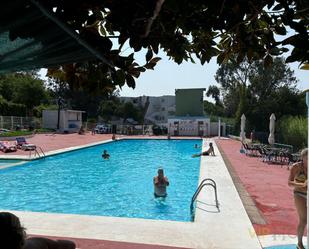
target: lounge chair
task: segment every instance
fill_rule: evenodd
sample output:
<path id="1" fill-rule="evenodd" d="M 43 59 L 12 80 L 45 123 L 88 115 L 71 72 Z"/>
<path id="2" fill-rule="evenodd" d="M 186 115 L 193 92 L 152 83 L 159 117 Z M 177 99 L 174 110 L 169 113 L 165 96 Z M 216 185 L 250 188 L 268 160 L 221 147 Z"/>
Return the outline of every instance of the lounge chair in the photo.
<path id="1" fill-rule="evenodd" d="M 17 143 L 17 147 L 20 149 L 25 150 L 34 150 L 36 149 L 36 145 L 32 144 L 29 144 L 24 137 L 17 137 L 16 139 Z"/>
<path id="2" fill-rule="evenodd" d="M 17 151 L 17 149 L 16 145 L 8 141 L 0 141 L 0 150 L 4 152 L 5 153 L 9 152 L 13 152 Z"/>
<path id="3" fill-rule="evenodd" d="M 245 153 L 247 156 L 251 156 L 255 154 L 253 153 L 257 150 L 256 149 L 246 143 L 243 143 L 242 141 L 243 148 L 245 149 Z"/>

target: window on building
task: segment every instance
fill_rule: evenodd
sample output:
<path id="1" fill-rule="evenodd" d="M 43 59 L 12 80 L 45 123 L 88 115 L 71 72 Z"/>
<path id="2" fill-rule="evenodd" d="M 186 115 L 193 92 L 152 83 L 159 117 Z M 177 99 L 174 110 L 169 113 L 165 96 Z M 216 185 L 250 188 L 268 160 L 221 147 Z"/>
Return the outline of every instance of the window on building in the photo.
<path id="1" fill-rule="evenodd" d="M 160 109 L 163 111 L 165 111 L 165 108 L 163 107 Z"/>

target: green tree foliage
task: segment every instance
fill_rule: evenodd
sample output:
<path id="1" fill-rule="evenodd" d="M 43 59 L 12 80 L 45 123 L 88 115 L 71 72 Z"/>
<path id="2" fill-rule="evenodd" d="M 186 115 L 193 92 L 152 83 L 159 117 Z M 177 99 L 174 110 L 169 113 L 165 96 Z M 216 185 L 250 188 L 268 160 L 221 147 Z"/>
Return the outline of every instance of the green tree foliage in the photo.
<path id="1" fill-rule="evenodd" d="M 309 5 L 308 1 L 285 0 L 249 1 L 238 0 L 230 1 L 220 0 L 216 1 L 154 0 L 147 1 L 137 0 L 102 1 L 98 0 L 86 1 L 68 1 L 56 0 L 52 1 L 42 0 L 38 1 L 51 13 L 78 33 L 89 44 L 105 57 L 111 66 L 98 61 L 69 65 L 59 68 L 65 72 L 68 84 L 93 89 L 127 85 L 134 88 L 136 79 L 141 73 L 154 68 L 160 59 L 156 55 L 161 48 L 171 59 L 180 64 L 184 61 L 194 61 L 192 55 L 196 56 L 201 63 L 209 62 L 211 58 L 216 57 L 219 64 L 233 59 L 235 55 L 238 64 L 246 57 L 250 62 L 261 58 L 267 65 L 271 65 L 274 56 L 280 55 L 292 48 L 287 61 L 298 61 L 302 63 L 309 61 L 308 22 L 308 13 Z M 38 33 L 40 29 L 27 28 L 10 30 L 10 37 L 35 37 L 39 39 Z M 134 58 L 137 51 L 145 54 L 145 64 L 139 65 Z M 37 8 L 26 2 L 15 11 L 16 15 L 20 15 L 28 8 Z M 15 20 L 13 16 L 6 16 L 4 11 L 2 21 Z M 129 47 L 133 53 L 123 53 Z M 287 27 L 293 31 L 287 33 Z"/>
<path id="2" fill-rule="evenodd" d="M 237 132 L 240 126 L 241 118 L 242 114 L 245 114 L 247 117 L 250 109 L 249 108 L 248 101 L 247 88 L 245 85 L 241 85 L 239 88 L 239 102 L 236 113 L 235 118 L 235 125 L 234 130 Z"/>
<path id="3" fill-rule="evenodd" d="M 209 97 L 211 96 L 215 101 L 216 105 L 221 106 L 222 106 L 222 104 L 220 100 L 220 90 L 217 86 L 211 85 L 208 89 L 206 93 L 206 96 Z"/>
<path id="4" fill-rule="evenodd" d="M 100 116 L 106 121 L 108 121 L 112 119 L 112 117 L 119 115 L 117 110 L 120 104 L 120 102 L 118 99 L 114 99 L 112 100 L 107 100 L 103 101 L 100 103 L 99 112 Z"/>
<path id="5" fill-rule="evenodd" d="M 0 114 L 4 116 L 25 116 L 26 114 L 26 106 L 22 104 L 18 104 L 10 102 L 5 99 L 0 95 Z"/>
<path id="6" fill-rule="evenodd" d="M 41 118 L 42 116 L 43 110 L 57 110 L 58 108 L 58 106 L 56 105 L 50 105 L 44 104 L 40 104 L 40 105 L 33 108 L 33 115 L 36 117 Z"/>
<path id="7" fill-rule="evenodd" d="M 142 123 L 144 118 L 143 114 L 143 110 L 144 109 L 139 106 L 137 106 L 130 102 L 121 102 L 118 97 L 103 101 L 102 101 L 100 105 L 99 112 L 101 117 L 106 121 L 110 121 L 113 117 L 122 118 L 124 123 L 128 118 L 131 118 L 140 123 Z"/>
<path id="8" fill-rule="evenodd" d="M 209 101 L 205 100 L 204 99 L 203 105 L 204 103 L 204 112 L 209 115 L 220 116 L 224 116 L 224 110 L 223 106 L 220 106 L 213 103 Z"/>
<path id="9" fill-rule="evenodd" d="M 6 112 L 8 115 L 25 115 L 23 108 L 27 108 L 27 114 L 31 114 L 34 107 L 39 105 L 42 103 L 48 104 L 49 100 L 49 95 L 46 89 L 42 80 L 38 79 L 35 73 L 31 72 L 32 73 L 18 73 L 12 74 L 0 75 L 0 94 L 10 105 L 17 104 L 22 106 L 20 114 L 17 111 L 19 107 L 10 113 L 11 112 Z"/>
<path id="10" fill-rule="evenodd" d="M 117 113 L 119 117 L 123 118 L 123 122 L 124 122 L 129 118 L 131 118 L 140 123 L 141 123 L 142 119 L 141 113 L 142 115 L 142 110 L 135 106 L 133 103 L 129 102 L 125 102 L 118 108 Z"/>
<path id="11" fill-rule="evenodd" d="M 256 61 L 250 64 L 247 60 L 239 65 L 234 61 L 224 64 L 218 69 L 215 77 L 220 86 L 221 94 L 226 117 L 235 117 L 238 121 L 234 123 L 238 126 L 241 114 L 245 113 L 247 120 L 247 127 L 248 131 L 253 129 L 263 131 L 267 131 L 269 117 L 272 112 L 276 114 L 277 119 L 284 115 L 305 115 L 306 111 L 306 106 L 303 95 L 296 87 L 297 80 L 294 76 L 294 72 L 287 66 L 282 58 L 275 58 L 271 67 L 265 68 L 262 61 Z"/>
<path id="12" fill-rule="evenodd" d="M 307 123 L 308 119 L 306 117 L 298 116 L 283 116 L 277 123 L 277 133 L 279 137 L 280 141 L 282 141 L 282 143 L 293 145 L 295 151 L 303 148 L 308 147 L 307 140 L 308 142 L 308 134 Z"/>
<path id="13" fill-rule="evenodd" d="M 82 86 L 76 87 L 76 85 L 69 85 L 70 80 L 66 79 L 66 75 L 63 71 L 59 70 L 54 70 L 52 75 L 49 73 L 48 87 L 51 92 L 51 94 L 56 101 L 60 97 L 63 101 L 63 107 L 87 111 L 86 112 L 88 118 L 96 118 L 100 112 L 100 103 L 104 100 L 109 100 L 109 99 L 119 95 L 119 91 L 115 90 L 115 86 L 108 89 L 106 88 L 96 91 L 88 89 L 84 89 Z"/>

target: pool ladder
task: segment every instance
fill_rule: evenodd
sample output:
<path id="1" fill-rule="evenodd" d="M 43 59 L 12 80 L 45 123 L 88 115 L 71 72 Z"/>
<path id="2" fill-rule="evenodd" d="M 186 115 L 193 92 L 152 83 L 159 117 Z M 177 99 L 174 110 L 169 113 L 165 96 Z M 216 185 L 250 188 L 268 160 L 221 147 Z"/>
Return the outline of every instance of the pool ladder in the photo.
<path id="1" fill-rule="evenodd" d="M 193 221 L 195 217 L 194 207 L 194 203 L 196 200 L 199 194 L 203 188 L 203 187 L 208 186 L 209 186 L 213 187 L 215 195 L 215 204 L 218 210 L 219 208 L 219 204 L 217 196 L 217 188 L 216 183 L 213 179 L 209 178 L 205 178 L 199 185 L 193 196 L 191 200 L 190 210 L 191 216 L 191 220 Z"/>
<path id="2" fill-rule="evenodd" d="M 32 151 L 35 153 L 33 154 L 35 158 L 37 155 L 37 158 L 45 158 L 46 156 L 42 148 L 38 146 L 35 146 L 37 147 L 33 150 L 30 150 L 29 153 L 29 157 L 30 159 L 32 155 Z"/>

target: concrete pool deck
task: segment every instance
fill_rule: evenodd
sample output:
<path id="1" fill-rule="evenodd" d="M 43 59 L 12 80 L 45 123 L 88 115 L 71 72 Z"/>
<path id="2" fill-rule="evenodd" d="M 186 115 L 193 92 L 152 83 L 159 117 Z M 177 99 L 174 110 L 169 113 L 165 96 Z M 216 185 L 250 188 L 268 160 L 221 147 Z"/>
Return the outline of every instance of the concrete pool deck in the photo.
<path id="1" fill-rule="evenodd" d="M 293 189 L 288 186 L 287 180 L 290 173 L 286 165 L 271 164 L 262 162 L 260 157 L 247 156 L 240 153 L 241 143 L 238 141 L 230 139 L 215 140 L 219 148 L 236 185 L 248 213 L 261 243 L 264 247 L 275 245 L 296 243 L 296 234 L 298 222 L 298 217 L 294 203 L 293 193 Z M 262 218 L 262 221 L 256 218 L 256 213 L 252 212 L 255 208 Z M 241 191 L 243 187 L 246 191 Z M 248 202 L 248 198 L 253 200 Z M 304 236 L 304 244 L 306 239 Z"/>
<path id="2" fill-rule="evenodd" d="M 241 183 L 250 195 L 265 221 L 265 224 L 254 224 L 254 226 L 258 235 L 277 234 L 296 234 L 296 232 L 298 221 L 298 217 L 294 203 L 293 190 L 287 183 L 290 172 L 286 165 L 282 166 L 274 164 L 263 163 L 260 158 L 247 156 L 239 152 L 241 145 L 239 141 L 228 139 L 216 141 L 222 152 L 229 162 L 228 163 L 235 171 Z"/>
<path id="3" fill-rule="evenodd" d="M 240 249 L 244 248 L 256 249 L 261 247 L 252 225 L 240 199 L 231 177 L 215 144 L 216 157 L 202 157 L 200 168 L 200 181 L 205 178 L 213 178 L 217 183 L 219 204 L 219 211 L 214 204 L 214 200 L 213 189 L 205 187 L 198 198 L 195 222 L 182 222 L 110 217 L 81 215 L 59 214 L 13 211 L 21 220 L 23 224 L 27 229 L 28 234 L 71 238 L 77 242 L 79 248 L 126 248 L 124 245 L 128 246 L 127 248 L 164 248 L 167 246 L 182 248 L 195 248 L 204 249 L 208 248 L 229 249 L 235 248 Z M 212 140 L 204 139 L 203 148 Z M 104 243 L 111 246 L 104 247 Z M 122 244 L 124 243 L 136 243 L 134 244 Z M 97 246 L 101 243 L 102 247 Z M 91 247 L 91 240 L 93 243 Z"/>

